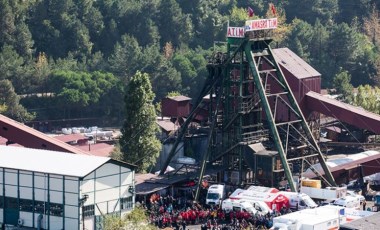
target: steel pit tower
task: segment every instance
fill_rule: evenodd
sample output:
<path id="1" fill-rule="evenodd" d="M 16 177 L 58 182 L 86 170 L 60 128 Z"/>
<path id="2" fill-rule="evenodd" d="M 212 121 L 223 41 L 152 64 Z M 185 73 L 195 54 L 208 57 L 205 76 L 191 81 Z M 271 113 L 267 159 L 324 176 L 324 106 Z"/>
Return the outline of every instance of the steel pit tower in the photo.
<path id="1" fill-rule="evenodd" d="M 324 180 L 326 185 L 335 186 L 335 181 L 327 166 L 324 158 L 304 116 L 274 56 L 270 46 L 273 31 L 277 26 L 277 18 L 246 21 L 246 27 L 228 27 L 227 37 L 227 53 L 216 53 L 207 66 L 209 74 L 208 78 L 188 118 L 181 128 L 177 140 L 164 165 L 164 169 L 169 165 L 179 142 L 183 137 L 189 124 L 205 96 L 209 94 L 209 118 L 208 149 L 203 153 L 199 173 L 199 178 L 203 178 L 206 168 L 218 166 L 223 167 L 224 178 L 237 180 L 239 185 L 255 181 L 260 177 L 264 177 L 271 178 L 270 186 L 276 186 L 279 181 L 283 179 L 287 180 L 292 191 L 297 191 L 293 178 L 294 173 L 300 173 L 303 169 L 303 162 L 319 162 L 324 172 Z M 196 198 L 198 199 L 201 180 L 199 180 Z"/>

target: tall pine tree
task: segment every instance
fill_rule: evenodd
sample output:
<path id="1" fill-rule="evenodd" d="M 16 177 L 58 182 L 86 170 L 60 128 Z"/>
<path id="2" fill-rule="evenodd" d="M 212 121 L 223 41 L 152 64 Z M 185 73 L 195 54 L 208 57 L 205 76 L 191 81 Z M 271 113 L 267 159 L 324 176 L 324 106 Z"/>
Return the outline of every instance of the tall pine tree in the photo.
<path id="1" fill-rule="evenodd" d="M 126 112 L 124 124 L 121 130 L 122 136 L 120 139 L 120 144 L 123 160 L 137 165 L 137 172 L 145 172 L 148 168 L 156 163 L 156 160 L 159 155 L 161 148 L 161 143 L 156 137 L 156 132 L 158 131 L 158 127 L 156 123 L 156 114 L 153 102 L 155 96 L 152 89 L 148 74 L 139 72 L 137 72 L 131 79 L 127 87 L 125 97 L 125 106 Z"/>

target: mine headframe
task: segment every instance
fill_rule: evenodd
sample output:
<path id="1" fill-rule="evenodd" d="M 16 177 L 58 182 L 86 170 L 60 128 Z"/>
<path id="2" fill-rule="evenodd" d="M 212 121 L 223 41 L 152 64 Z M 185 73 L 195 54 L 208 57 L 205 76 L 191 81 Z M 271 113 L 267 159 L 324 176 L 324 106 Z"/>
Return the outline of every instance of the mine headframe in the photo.
<path id="1" fill-rule="evenodd" d="M 332 186 L 336 185 L 318 145 L 279 65 L 270 46 L 273 31 L 277 26 L 277 18 L 246 21 L 245 27 L 228 27 L 227 36 L 227 53 L 216 53 L 207 66 L 209 76 L 188 118 L 181 128 L 177 141 L 181 140 L 203 97 L 209 95 L 210 100 L 209 113 L 209 132 L 207 137 L 208 147 L 202 157 L 199 173 L 199 180 L 196 198 L 198 198 L 200 185 L 206 168 L 218 165 L 224 167 L 224 173 L 238 172 L 234 175 L 230 174 L 226 177 L 234 177 L 239 185 L 247 181 L 247 175 L 251 173 L 256 180 L 268 164 L 272 179 L 276 173 L 284 176 L 292 191 L 297 191 L 293 177 L 294 173 L 302 169 L 294 166 L 308 159 L 317 159 L 323 169 L 326 184 Z M 176 146 L 175 144 L 163 168 L 167 167 L 175 153 Z M 259 157 L 262 155 L 273 156 L 271 164 Z M 318 170 L 311 168 L 317 175 L 321 175 Z"/>

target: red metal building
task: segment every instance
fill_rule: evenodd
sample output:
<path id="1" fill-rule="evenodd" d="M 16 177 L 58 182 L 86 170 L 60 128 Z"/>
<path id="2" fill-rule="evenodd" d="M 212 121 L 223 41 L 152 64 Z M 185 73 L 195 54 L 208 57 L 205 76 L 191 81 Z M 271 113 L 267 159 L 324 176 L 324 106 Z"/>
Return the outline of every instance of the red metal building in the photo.
<path id="1" fill-rule="evenodd" d="M 163 99 L 161 103 L 161 108 L 162 116 L 165 117 L 186 117 L 189 115 L 190 111 L 190 104 L 191 98 L 184 96 L 180 96 L 168 97 Z"/>

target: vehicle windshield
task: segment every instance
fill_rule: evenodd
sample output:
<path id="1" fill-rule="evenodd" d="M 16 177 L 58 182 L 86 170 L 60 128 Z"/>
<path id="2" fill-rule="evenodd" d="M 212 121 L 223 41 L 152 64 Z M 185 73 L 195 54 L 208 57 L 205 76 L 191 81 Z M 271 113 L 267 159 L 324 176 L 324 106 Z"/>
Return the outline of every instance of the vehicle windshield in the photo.
<path id="1" fill-rule="evenodd" d="M 208 193 L 207 195 L 207 199 L 216 200 L 220 198 L 219 194 L 217 193 Z"/>
<path id="2" fill-rule="evenodd" d="M 317 205 L 310 197 L 306 196 L 302 198 L 304 199 L 303 200 L 308 207 L 316 207 Z"/>

